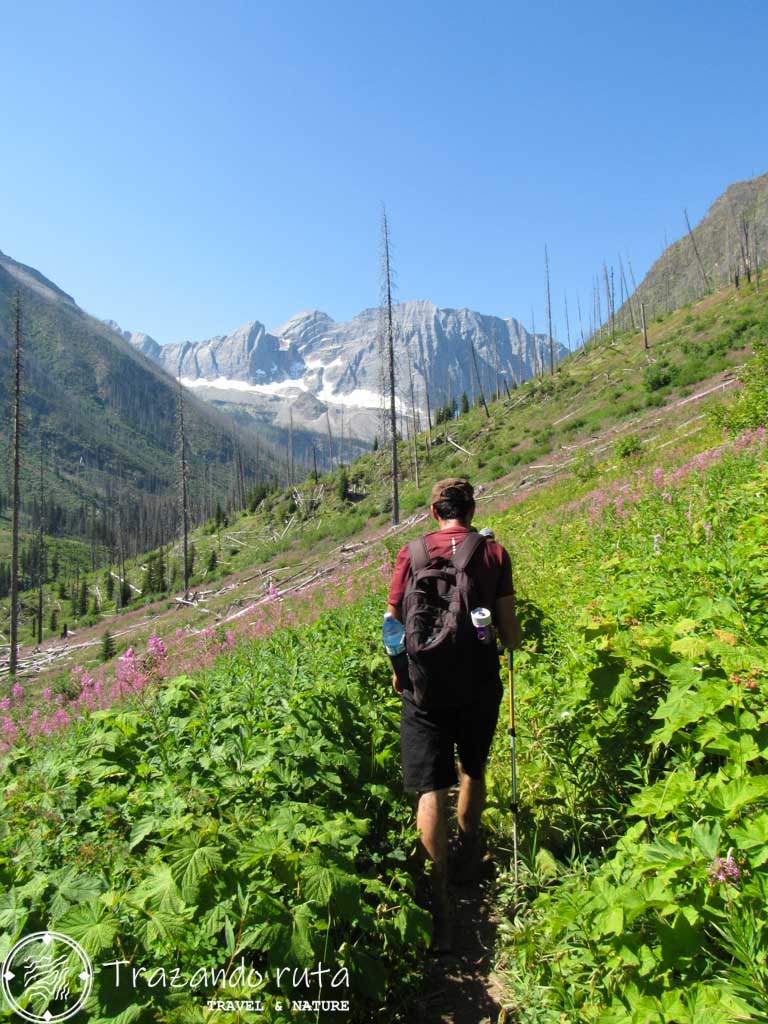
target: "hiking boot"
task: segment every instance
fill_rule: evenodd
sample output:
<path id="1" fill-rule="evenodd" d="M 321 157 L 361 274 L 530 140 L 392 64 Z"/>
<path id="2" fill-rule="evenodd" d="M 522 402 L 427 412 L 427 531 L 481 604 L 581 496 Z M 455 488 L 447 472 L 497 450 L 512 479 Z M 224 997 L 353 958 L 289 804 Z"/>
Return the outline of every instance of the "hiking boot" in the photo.
<path id="1" fill-rule="evenodd" d="M 483 875 L 483 847 L 482 836 L 479 831 L 468 833 L 460 830 L 453 846 L 450 869 L 450 876 L 452 881 L 458 884 L 467 884 L 479 881 Z"/>

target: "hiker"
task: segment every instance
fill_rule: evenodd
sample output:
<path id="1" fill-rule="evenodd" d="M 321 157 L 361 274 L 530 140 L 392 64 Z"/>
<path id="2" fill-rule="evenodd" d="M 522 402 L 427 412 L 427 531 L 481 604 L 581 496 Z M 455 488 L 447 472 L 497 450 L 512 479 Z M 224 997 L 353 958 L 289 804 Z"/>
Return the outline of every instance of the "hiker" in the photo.
<path id="1" fill-rule="evenodd" d="M 448 951 L 451 940 L 451 908 L 448 893 L 447 795 L 457 782 L 456 757 L 458 753 L 461 782 L 458 796 L 456 862 L 466 881 L 480 871 L 482 856 L 480 822 L 486 799 L 485 766 L 496 726 L 503 689 L 499 675 L 499 658 L 492 629 L 487 643 L 480 643 L 465 608 L 458 624 L 455 643 L 449 645 L 443 668 L 429 663 L 430 651 L 422 659 L 412 654 L 418 626 L 420 598 L 413 593 L 422 568 L 448 565 L 460 569 L 465 565 L 469 581 L 469 608 L 480 606 L 491 609 L 494 626 L 503 645 L 511 649 L 518 645 L 520 638 L 509 555 L 501 545 L 470 528 L 475 510 L 474 489 L 466 478 L 449 478 L 436 483 L 431 494 L 431 513 L 439 528 L 399 550 L 388 597 L 388 612 L 405 624 L 411 686 L 401 685 L 393 673 L 393 688 L 402 695 L 400 737 L 405 790 L 418 793 L 416 823 L 424 853 L 432 861 L 433 950 Z M 424 577 L 427 590 L 430 578 Z"/>

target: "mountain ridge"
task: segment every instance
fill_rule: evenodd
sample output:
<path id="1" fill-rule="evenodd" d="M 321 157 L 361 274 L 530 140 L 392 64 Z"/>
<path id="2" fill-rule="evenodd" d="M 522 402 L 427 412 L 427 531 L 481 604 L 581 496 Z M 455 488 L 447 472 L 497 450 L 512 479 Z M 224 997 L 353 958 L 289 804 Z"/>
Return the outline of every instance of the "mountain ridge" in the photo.
<path id="1" fill-rule="evenodd" d="M 768 255 L 768 172 L 755 177 L 732 183 L 715 198 L 698 224 L 668 246 L 651 267 L 630 298 L 617 312 L 617 317 L 624 325 L 630 320 L 639 320 L 639 305 L 644 303 L 648 317 L 667 313 L 699 298 L 707 292 L 739 279 L 746 279 L 755 269 Z"/>
<path id="2" fill-rule="evenodd" d="M 378 417 L 383 401 L 381 342 L 381 309 L 369 306 L 347 321 L 336 321 L 321 309 L 307 309 L 296 313 L 270 332 L 261 321 L 251 320 L 230 332 L 201 341 L 161 345 L 143 332 L 119 332 L 134 345 L 209 400 L 229 407 L 245 405 L 259 422 L 284 423 L 290 407 L 300 425 L 320 435 L 325 431 L 326 419 L 336 418 L 338 430 L 371 441 L 379 429 Z M 464 308 L 440 307 L 426 298 L 397 303 L 393 308 L 400 405 L 403 415 L 415 404 L 417 417 L 428 415 L 426 409 L 456 402 L 464 392 L 473 400 L 482 388 L 486 394 L 529 378 L 549 362 L 549 339 L 544 334 L 531 335 L 515 317 L 503 318 Z M 565 347 L 553 338 L 554 359 L 558 362 L 567 354 Z M 312 396 L 315 402 L 295 405 L 301 394 Z M 345 428 L 342 408 L 350 410 Z M 413 377 L 413 402 L 409 395 Z M 249 391 L 247 404 L 242 396 Z"/>

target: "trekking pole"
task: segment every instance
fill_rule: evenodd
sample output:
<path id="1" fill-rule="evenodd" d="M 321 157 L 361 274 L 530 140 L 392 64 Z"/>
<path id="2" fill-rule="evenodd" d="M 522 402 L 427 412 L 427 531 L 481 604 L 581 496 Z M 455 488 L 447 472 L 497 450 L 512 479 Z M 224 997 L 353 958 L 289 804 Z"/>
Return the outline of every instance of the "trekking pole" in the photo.
<path id="1" fill-rule="evenodd" d="M 517 833 L 518 817 L 516 764 L 516 738 L 514 696 L 514 667 L 512 650 L 508 649 L 507 654 L 509 689 L 509 724 L 508 731 L 510 742 L 512 790 L 513 838 L 514 880 L 516 886 L 518 883 L 518 837 Z"/>

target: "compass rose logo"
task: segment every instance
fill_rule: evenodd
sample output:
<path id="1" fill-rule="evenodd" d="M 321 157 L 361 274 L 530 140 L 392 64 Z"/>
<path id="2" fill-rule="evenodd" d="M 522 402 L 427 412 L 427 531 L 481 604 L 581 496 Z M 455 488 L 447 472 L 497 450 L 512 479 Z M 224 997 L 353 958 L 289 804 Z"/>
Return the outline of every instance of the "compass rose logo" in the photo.
<path id="1" fill-rule="evenodd" d="M 54 1024 L 68 1020 L 80 1011 L 89 997 L 93 983 L 93 966 L 84 949 L 74 940 L 64 934 L 53 931 L 33 933 L 20 939 L 9 951 L 0 969 L 0 987 L 7 1003 L 23 1020 L 37 1024 Z"/>

